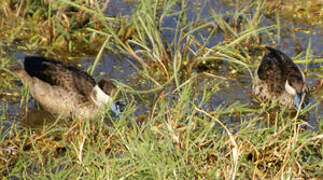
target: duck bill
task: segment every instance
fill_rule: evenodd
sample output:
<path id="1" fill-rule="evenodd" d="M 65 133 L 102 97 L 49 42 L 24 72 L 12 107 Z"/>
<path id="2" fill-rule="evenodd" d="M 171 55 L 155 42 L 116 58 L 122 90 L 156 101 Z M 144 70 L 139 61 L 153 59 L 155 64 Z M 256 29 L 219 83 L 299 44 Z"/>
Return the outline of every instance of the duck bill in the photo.
<path id="1" fill-rule="evenodd" d="M 295 95 L 294 100 L 295 104 L 298 110 L 299 107 L 300 105 L 302 110 L 306 105 L 304 101 L 303 100 L 302 104 L 300 104 L 301 102 L 302 97 L 302 93 L 297 93 L 297 95 Z"/>
<path id="2" fill-rule="evenodd" d="M 124 111 L 125 107 L 125 106 L 124 104 L 120 102 L 115 102 L 117 103 L 112 103 L 110 107 L 112 111 L 116 117 L 120 117 L 121 113 Z"/>

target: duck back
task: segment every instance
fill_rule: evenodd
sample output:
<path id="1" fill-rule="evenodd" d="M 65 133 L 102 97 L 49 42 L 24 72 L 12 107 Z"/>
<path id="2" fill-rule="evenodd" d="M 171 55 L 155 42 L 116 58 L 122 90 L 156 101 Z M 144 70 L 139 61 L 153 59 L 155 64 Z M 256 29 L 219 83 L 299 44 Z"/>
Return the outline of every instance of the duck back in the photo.
<path id="1" fill-rule="evenodd" d="M 84 71 L 71 63 L 54 60 L 36 56 L 29 56 L 25 58 L 24 66 L 25 70 L 31 77 L 35 77 L 53 86 L 58 86 L 68 91 L 74 91 L 79 93 L 87 97 L 91 94 L 93 88 L 96 84 L 95 80 Z"/>

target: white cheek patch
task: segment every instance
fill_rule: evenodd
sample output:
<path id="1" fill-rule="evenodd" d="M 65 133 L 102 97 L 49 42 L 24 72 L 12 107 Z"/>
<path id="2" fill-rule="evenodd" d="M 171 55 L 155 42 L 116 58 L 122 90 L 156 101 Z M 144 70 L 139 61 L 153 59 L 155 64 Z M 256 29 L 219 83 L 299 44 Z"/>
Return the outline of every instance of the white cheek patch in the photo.
<path id="1" fill-rule="evenodd" d="M 289 84 L 288 80 L 286 80 L 285 87 L 285 89 L 288 93 L 289 94 L 293 96 L 297 95 L 296 94 L 296 90 L 291 86 Z"/>
<path id="2" fill-rule="evenodd" d="M 98 105 L 104 105 L 110 103 L 112 103 L 113 100 L 112 97 L 111 97 L 104 92 L 103 91 L 97 84 L 93 89 L 93 101 Z"/>

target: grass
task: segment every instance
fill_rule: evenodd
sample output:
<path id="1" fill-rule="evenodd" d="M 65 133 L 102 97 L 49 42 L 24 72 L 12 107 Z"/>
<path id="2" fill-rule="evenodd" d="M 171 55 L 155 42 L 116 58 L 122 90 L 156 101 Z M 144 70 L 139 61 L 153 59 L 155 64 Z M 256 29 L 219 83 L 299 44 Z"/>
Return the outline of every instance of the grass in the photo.
<path id="1" fill-rule="evenodd" d="M 263 53 L 262 41 L 271 42 L 282 41 L 280 35 L 284 34 L 279 12 L 274 13 L 276 19 L 272 25 L 263 25 L 265 10 L 271 5 L 265 1 L 254 1 L 250 3 L 234 4 L 235 11 L 228 15 L 222 14 L 211 8 L 211 16 L 207 18 L 199 16 L 201 9 L 190 7 L 197 7 L 196 3 L 206 2 L 168 1 L 158 1 L 145 0 L 134 2 L 137 8 L 128 16 L 107 17 L 103 12 L 110 5 L 108 0 L 101 6 L 95 1 L 21 1 L 3 0 L 1 6 L 1 47 L 16 46 L 18 50 L 23 50 L 28 54 L 30 50 L 46 56 L 68 59 L 94 54 L 96 58 L 88 72 L 93 73 L 105 51 L 121 54 L 129 60 L 138 72 L 138 77 L 151 87 L 145 90 L 137 84 L 118 84 L 129 102 L 125 114 L 119 119 L 112 119 L 109 123 L 103 118 L 94 121 L 59 118 L 38 128 L 22 126 L 20 121 L 26 113 L 18 114 L 16 118 L 9 111 L 9 102 L 23 105 L 28 108 L 28 91 L 22 91 L 15 82 L 15 78 L 5 68 L 18 63 L 5 49 L 1 48 L 0 74 L 1 99 L 10 101 L 0 104 L 1 109 L 0 164 L 0 177 L 31 179 L 37 178 L 66 179 L 119 179 L 123 178 L 140 179 L 231 179 L 318 178 L 322 177 L 322 119 L 317 119 L 317 130 L 310 130 L 303 114 L 308 111 L 319 111 L 318 105 L 302 110 L 298 116 L 292 112 L 272 106 L 251 106 L 237 102 L 214 107 L 209 105 L 214 94 L 219 93 L 223 87 L 230 87 L 229 80 L 237 80 L 242 73 L 250 74 L 250 80 L 253 70 Z M 306 72 L 310 71 L 309 64 L 322 63 L 322 59 L 312 55 L 312 47 L 309 45 L 303 49 L 306 58 L 295 61 L 306 66 Z M 148 112 L 137 117 L 134 112 L 139 106 L 138 101 L 147 105 Z M 315 97 L 322 102 L 322 95 L 318 92 Z M 217 35 L 224 38 L 220 41 L 214 39 Z M 227 71 L 223 73 L 220 67 L 226 67 Z M 322 86 L 318 85 L 313 88 L 313 92 Z M 250 14 L 250 9 L 256 9 L 255 13 Z M 322 77 L 320 68 L 317 77 Z M 166 26 L 169 21 L 176 23 Z"/>

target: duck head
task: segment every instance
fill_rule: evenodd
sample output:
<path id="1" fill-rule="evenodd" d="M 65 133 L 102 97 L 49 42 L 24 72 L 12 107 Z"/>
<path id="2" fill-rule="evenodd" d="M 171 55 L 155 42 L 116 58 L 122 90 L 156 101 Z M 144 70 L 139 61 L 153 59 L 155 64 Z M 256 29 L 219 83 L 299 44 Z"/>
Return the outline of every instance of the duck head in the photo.
<path id="1" fill-rule="evenodd" d="M 101 89 L 102 89 L 105 94 L 109 96 L 113 96 L 115 95 L 117 91 L 117 87 L 109 80 L 101 79 L 98 84 Z M 113 113 L 114 113 L 118 118 L 123 111 L 124 111 L 125 107 L 126 106 L 122 103 L 118 101 L 113 103 L 112 103 L 110 107 Z M 104 103 L 106 104 L 111 102 L 110 100 L 106 100 L 108 101 Z"/>
<path id="2" fill-rule="evenodd" d="M 290 95 L 294 96 L 294 101 L 297 108 L 301 105 L 300 104 L 303 94 L 304 96 L 306 92 L 306 87 L 304 79 L 301 77 L 292 75 L 287 78 L 285 85 L 285 89 Z M 303 109 L 306 105 L 305 102 L 303 102 L 301 106 Z"/>

